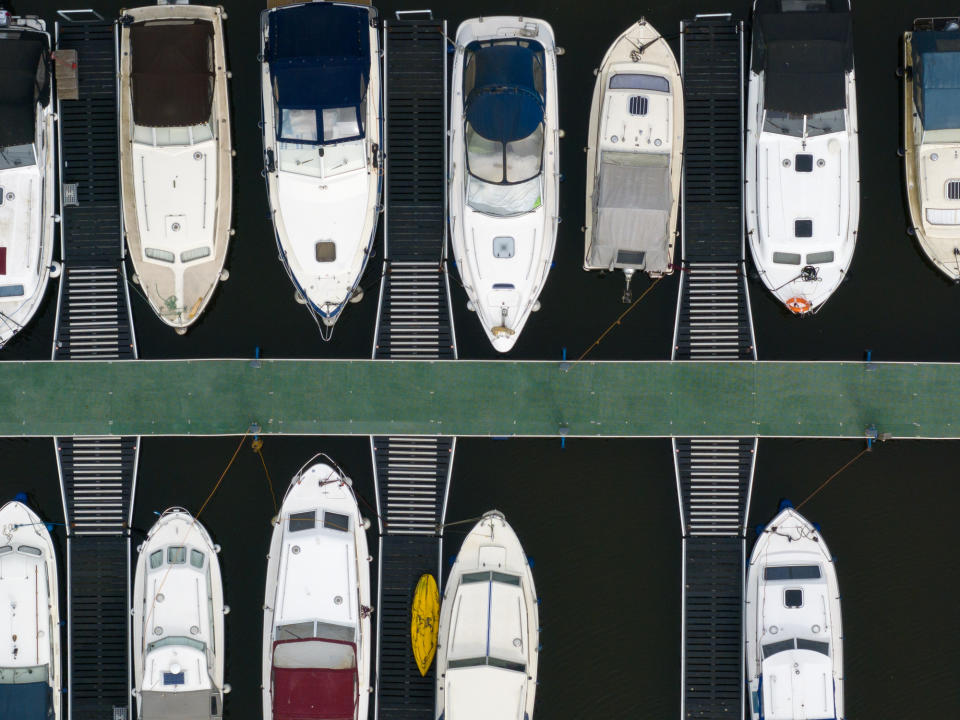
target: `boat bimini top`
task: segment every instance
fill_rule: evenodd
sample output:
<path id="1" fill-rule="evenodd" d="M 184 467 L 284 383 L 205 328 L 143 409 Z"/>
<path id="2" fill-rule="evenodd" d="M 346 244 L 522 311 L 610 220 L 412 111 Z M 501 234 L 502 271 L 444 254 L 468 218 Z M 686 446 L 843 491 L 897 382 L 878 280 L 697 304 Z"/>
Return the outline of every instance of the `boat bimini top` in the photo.
<path id="1" fill-rule="evenodd" d="M 846 108 L 846 74 L 853 69 L 852 27 L 848 0 L 815 0 L 811 2 L 797 3 L 790 0 L 758 0 L 755 8 L 752 53 L 752 72 L 764 75 L 764 108 L 768 117 L 790 125 L 788 135 L 824 134 L 821 125 L 835 119 L 824 114 L 840 111 L 841 126 L 828 131 L 842 130 L 842 110 Z M 791 5 L 804 5 L 805 12 L 790 11 Z"/>
<path id="2" fill-rule="evenodd" d="M 32 146 L 36 133 L 36 114 L 38 105 L 45 106 L 49 100 L 50 90 L 48 64 L 48 38 L 43 32 L 21 31 L 7 34 L 0 43 L 0 170 L 35 164 Z"/>
<path id="3" fill-rule="evenodd" d="M 266 55 L 279 116 L 276 123 L 277 141 L 300 144 L 323 145 L 359 139 L 365 136 L 363 107 L 370 75 L 369 9 L 328 3 L 308 3 L 269 14 L 269 44 Z"/>
<path id="4" fill-rule="evenodd" d="M 467 202 L 475 211 L 501 216 L 521 214 L 537 208 L 541 202 L 540 178 L 543 158 L 545 100 L 544 91 L 544 49 L 537 41 L 512 39 L 500 41 L 475 41 L 466 46 L 464 75 L 466 160 L 468 172 Z"/>

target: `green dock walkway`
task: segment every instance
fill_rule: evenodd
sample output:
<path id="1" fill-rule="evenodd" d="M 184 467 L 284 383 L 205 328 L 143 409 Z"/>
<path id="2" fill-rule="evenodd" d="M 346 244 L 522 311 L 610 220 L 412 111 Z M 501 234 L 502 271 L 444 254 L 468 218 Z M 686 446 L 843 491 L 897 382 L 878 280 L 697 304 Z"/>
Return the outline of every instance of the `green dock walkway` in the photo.
<path id="1" fill-rule="evenodd" d="M 582 362 L 563 372 L 559 362 L 261 360 L 210 360 L 88 362 L 0 362 L 0 436 L 139 435 L 240 435 L 256 422 L 264 434 L 391 435 L 661 437 L 666 436 L 863 437 L 868 425 L 895 438 L 960 438 L 960 364 L 821 362 Z"/>

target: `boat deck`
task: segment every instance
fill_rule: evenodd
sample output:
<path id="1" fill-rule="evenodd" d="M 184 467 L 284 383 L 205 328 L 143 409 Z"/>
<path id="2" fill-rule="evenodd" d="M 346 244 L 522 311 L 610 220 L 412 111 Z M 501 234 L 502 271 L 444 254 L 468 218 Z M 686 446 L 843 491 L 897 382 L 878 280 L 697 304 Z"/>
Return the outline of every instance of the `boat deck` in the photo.
<path id="1" fill-rule="evenodd" d="M 129 360 L 137 357 L 123 261 L 118 174 L 118 157 L 115 24 L 82 10 L 83 21 L 72 21 L 78 13 L 66 13 L 56 27 L 58 81 L 72 80 L 58 90 L 63 266 L 52 358 L 58 363 L 80 360 Z M 130 718 L 129 632 L 129 540 L 128 521 L 135 480 L 138 437 L 74 437 L 69 433 L 55 439 L 67 530 L 68 576 L 68 641 L 67 718 Z"/>
<path id="2" fill-rule="evenodd" d="M 385 258 L 373 359 L 456 359 L 456 351 L 445 257 L 446 227 L 445 149 L 446 145 L 446 23 L 426 13 L 405 13 L 384 24 L 386 123 Z M 380 531 L 377 671 L 375 717 L 385 720 L 433 720 L 435 709 L 435 677 L 432 669 L 422 677 L 411 650 L 410 631 L 413 592 L 421 574 L 431 573 L 440 581 L 441 530 L 456 439 L 452 437 L 371 436 Z"/>

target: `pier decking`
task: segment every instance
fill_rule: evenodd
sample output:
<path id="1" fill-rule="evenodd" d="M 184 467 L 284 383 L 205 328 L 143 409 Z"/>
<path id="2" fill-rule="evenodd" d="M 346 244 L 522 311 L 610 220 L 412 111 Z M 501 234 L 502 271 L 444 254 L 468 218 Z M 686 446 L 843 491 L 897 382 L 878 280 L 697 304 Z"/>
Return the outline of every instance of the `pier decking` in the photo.
<path id="1" fill-rule="evenodd" d="M 862 438 L 868 424 L 893 438 L 960 438 L 960 364 L 827 362 L 582 362 L 564 374 L 558 362 L 260 360 L 258 369 L 247 360 L 139 361 L 122 362 L 0 362 L 0 436 L 107 435 L 229 435 L 243 433 L 256 421 L 264 433 L 335 435 L 560 436 L 627 437 L 781 437 Z"/>
<path id="2" fill-rule="evenodd" d="M 63 256 L 64 261 L 52 355 L 56 366 L 74 360 L 134 359 L 137 355 L 123 263 L 119 192 L 115 24 L 90 11 L 66 12 L 56 28 L 58 62 L 70 61 L 65 70 L 72 83 L 58 97 Z M 102 718 L 125 720 L 130 716 L 129 638 L 129 514 L 133 496 L 139 441 L 135 436 L 83 437 L 71 432 L 54 438 L 67 528 L 68 584 L 67 716 L 71 720 Z"/>
<path id="3" fill-rule="evenodd" d="M 445 258 L 447 57 L 446 24 L 426 11 L 401 13 L 384 23 L 387 181 L 385 219 L 385 258 L 373 355 L 375 359 L 455 359 L 456 352 Z M 371 438 L 380 539 L 378 589 L 378 641 L 375 716 L 383 720 L 433 720 L 435 709 L 435 677 L 433 669 L 422 677 L 410 649 L 410 629 L 413 594 L 420 575 L 431 573 L 441 582 L 442 527 L 456 438 L 382 435 Z"/>

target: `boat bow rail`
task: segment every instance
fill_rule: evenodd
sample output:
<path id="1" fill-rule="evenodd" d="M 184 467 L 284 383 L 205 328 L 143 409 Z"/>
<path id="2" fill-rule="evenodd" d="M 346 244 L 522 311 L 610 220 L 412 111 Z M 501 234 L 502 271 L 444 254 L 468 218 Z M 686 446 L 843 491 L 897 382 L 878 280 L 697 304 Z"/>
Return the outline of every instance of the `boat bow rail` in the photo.
<path id="1" fill-rule="evenodd" d="M 66 81 L 57 99 L 60 124 L 61 239 L 64 268 L 61 282 L 52 356 L 54 360 L 129 360 L 137 357 L 123 258 L 118 169 L 117 68 L 115 24 L 90 11 L 61 11 L 56 29 L 57 77 Z M 68 578 L 67 708 L 70 720 L 101 718 L 124 720 L 130 716 L 129 642 L 129 520 L 135 481 L 138 437 L 80 437 L 54 437 L 67 530 Z"/>
<path id="2" fill-rule="evenodd" d="M 681 23 L 681 65 L 685 94 L 686 132 L 683 185 L 682 266 L 672 359 L 676 360 L 757 360 L 745 273 L 743 221 L 743 25 L 728 15 L 705 15 Z M 743 718 L 743 653 L 742 620 L 744 569 L 744 533 L 757 445 L 756 437 L 677 437 L 673 443 L 683 539 L 683 620 L 681 718 Z"/>
<path id="3" fill-rule="evenodd" d="M 452 360 L 457 356 L 450 302 L 445 250 L 446 234 L 446 21 L 434 19 L 429 11 L 402 11 L 384 24 L 386 142 L 385 258 L 373 355 L 374 359 Z M 410 630 L 413 595 L 420 575 L 436 574 L 439 586 L 442 525 L 455 444 L 455 437 L 371 436 L 380 536 L 378 598 L 378 643 L 375 717 L 387 720 L 433 720 L 435 703 L 435 681 L 432 669 L 422 677 L 412 652 Z"/>

